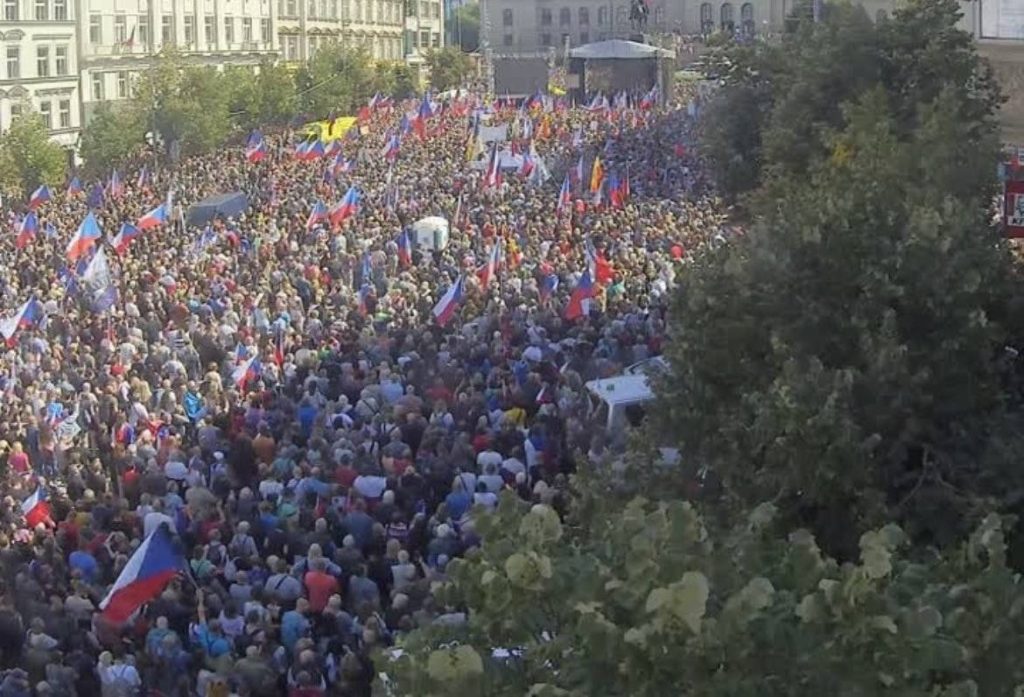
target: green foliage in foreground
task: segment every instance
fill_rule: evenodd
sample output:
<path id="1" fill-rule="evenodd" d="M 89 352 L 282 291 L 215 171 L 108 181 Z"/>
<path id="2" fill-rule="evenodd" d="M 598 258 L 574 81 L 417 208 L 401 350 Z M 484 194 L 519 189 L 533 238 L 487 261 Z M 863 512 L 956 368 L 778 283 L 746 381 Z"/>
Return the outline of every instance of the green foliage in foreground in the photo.
<path id="1" fill-rule="evenodd" d="M 435 597 L 445 606 L 472 608 L 467 627 L 432 626 L 414 632 L 400 644 L 401 658 L 379 661 L 397 695 L 639 697 L 681 694 L 690 697 L 819 697 L 824 694 L 918 697 L 1022 694 L 1024 669 L 1014 654 L 1024 634 L 1024 595 L 1018 577 L 1006 566 L 1005 521 L 990 515 L 962 546 L 941 557 L 930 552 L 907 555 L 907 536 L 893 524 L 860 536 L 858 561 L 841 565 L 822 553 L 809 531 L 779 532 L 772 504 L 761 505 L 731 528 L 713 532 L 689 503 L 634 500 L 619 508 L 609 507 L 584 530 L 565 528 L 550 507 L 526 505 L 506 494 L 496 514 L 477 518 L 484 548 L 466 560 L 453 562 L 449 582 L 435 589 Z"/>

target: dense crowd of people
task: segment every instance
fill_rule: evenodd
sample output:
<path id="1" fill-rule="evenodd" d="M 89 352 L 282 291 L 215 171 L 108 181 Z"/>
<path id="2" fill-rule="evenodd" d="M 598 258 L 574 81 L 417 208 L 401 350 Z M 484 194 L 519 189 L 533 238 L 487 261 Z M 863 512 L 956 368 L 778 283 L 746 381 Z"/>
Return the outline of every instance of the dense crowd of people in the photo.
<path id="1" fill-rule="evenodd" d="M 440 101 L 388 158 L 384 147 L 419 103 L 377 104 L 340 143 L 350 167 L 333 168 L 331 158 L 295 158 L 295 134 L 263 135 L 268 154 L 252 163 L 242 147 L 122 174 L 123 191 L 56 193 L 38 208 L 40 234 L 18 246 L 13 232 L 0 238 L 0 296 L 7 315 L 34 296 L 41 315 L 14 333 L 0 361 L 0 433 L 6 486 L 0 512 L 0 695 L 369 696 L 376 669 L 370 656 L 419 626 L 466 621 L 462 608 L 438 606 L 429 590 L 450 561 L 478 543 L 473 518 L 495 507 L 502 492 L 563 510 L 568 473 L 608 462 L 622 439 L 591 418 L 583 383 L 661 353 L 669 288 L 691 254 L 729 234 L 691 142 L 698 95 L 690 87 L 656 106 L 623 96 L 595 109 L 548 98 L 492 105 L 468 94 Z M 118 299 L 103 313 L 89 307 L 64 248 L 91 207 L 107 238 L 167 198 L 173 192 L 171 220 L 146 232 L 119 254 L 100 240 L 111 263 Z M 164 527 L 186 562 L 178 576 L 125 622 L 113 622 L 100 603 L 144 539 Z M 510 148 L 535 153 L 551 176 L 505 171 L 500 184 L 486 181 L 487 147 L 477 167 L 467 159 L 476 123 L 509 124 Z M 206 226 L 185 226 L 183 211 L 206 195 L 244 191 L 249 209 Z M 451 221 L 450 239 L 443 249 L 414 248 L 406 261 L 396 240 L 403 229 L 427 215 Z M 596 284 L 590 314 L 567 321 L 563 308 L 597 254 L 608 277 Z M 307 223 L 316 202 L 335 203 L 353 185 L 362 195 L 358 211 L 337 227 Z M 605 172 L 630 181 L 628 194 L 596 205 L 589 189 L 592 161 L 599 155 Z M 460 276 L 465 288 L 454 317 L 441 327 L 431 310 Z M 30 528 L 22 502 L 45 490 L 49 518 Z M 495 277 L 484 284 L 479 273 L 495 246 L 501 248 Z M 567 208 L 558 191 L 570 175 L 572 203 Z M 571 177 L 582 156 L 587 173 Z"/>

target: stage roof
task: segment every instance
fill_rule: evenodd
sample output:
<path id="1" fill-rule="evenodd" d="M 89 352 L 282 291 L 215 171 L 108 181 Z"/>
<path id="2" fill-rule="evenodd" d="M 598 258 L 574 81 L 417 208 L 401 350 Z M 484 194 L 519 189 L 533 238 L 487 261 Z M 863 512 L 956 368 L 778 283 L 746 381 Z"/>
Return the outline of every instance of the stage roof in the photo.
<path id="1" fill-rule="evenodd" d="M 646 44 L 630 41 L 617 39 L 592 43 L 570 50 L 570 57 L 589 60 L 610 59 L 644 59 L 662 57 L 675 57 L 674 51 L 669 50 Z"/>

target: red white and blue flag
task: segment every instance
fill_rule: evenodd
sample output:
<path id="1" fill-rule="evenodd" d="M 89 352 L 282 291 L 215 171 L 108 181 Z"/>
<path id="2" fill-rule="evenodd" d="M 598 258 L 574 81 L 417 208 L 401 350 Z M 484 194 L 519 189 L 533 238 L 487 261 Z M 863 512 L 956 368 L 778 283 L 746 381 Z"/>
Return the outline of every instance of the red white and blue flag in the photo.
<path id="1" fill-rule="evenodd" d="M 328 220 L 328 211 L 324 203 L 320 201 L 317 201 L 310 213 L 306 222 L 306 230 L 312 230 L 315 226 Z"/>
<path id="2" fill-rule="evenodd" d="M 564 317 L 568 320 L 573 320 L 588 314 L 589 316 L 591 301 L 595 293 L 594 285 L 589 270 L 583 273 L 572 293 L 564 311 Z"/>
<path id="3" fill-rule="evenodd" d="M 602 252 L 596 249 L 588 238 L 585 242 L 585 254 L 587 261 L 590 278 L 600 284 L 606 284 L 613 280 L 614 273 L 611 263 L 607 260 Z"/>
<path id="4" fill-rule="evenodd" d="M 245 154 L 246 159 L 252 163 L 257 163 L 266 157 L 267 153 L 265 142 L 260 131 L 256 130 L 249 137 L 246 145 Z"/>
<path id="5" fill-rule="evenodd" d="M 52 522 L 50 506 L 48 502 L 46 491 L 41 485 L 30 496 L 21 503 L 21 508 L 22 514 L 25 519 L 27 528 L 32 529 L 41 524 Z"/>
<path id="6" fill-rule="evenodd" d="M 488 255 L 488 260 L 477 272 L 482 288 L 486 290 L 495 276 L 499 267 L 500 253 L 501 248 L 500 243 L 496 242 L 492 245 L 490 253 Z"/>
<path id="7" fill-rule="evenodd" d="M 484 177 L 483 184 L 484 188 L 496 188 L 500 186 L 502 182 L 502 176 L 500 166 L 500 159 L 497 141 L 491 145 L 492 147 Z"/>
<path id="8" fill-rule="evenodd" d="M 29 211 L 21 221 L 18 229 L 18 233 L 15 242 L 16 248 L 21 249 L 34 239 L 38 231 L 38 219 L 37 214 L 33 211 Z"/>
<path id="9" fill-rule="evenodd" d="M 40 304 L 35 298 L 31 298 L 20 307 L 15 314 L 0 321 L 0 335 L 10 344 L 16 333 L 20 329 L 24 329 L 29 328 L 37 324 L 42 317 L 42 309 Z"/>
<path id="10" fill-rule="evenodd" d="M 397 240 L 397 249 L 399 264 L 403 267 L 409 267 L 412 263 L 412 250 L 411 237 L 407 228 L 399 236 Z"/>
<path id="11" fill-rule="evenodd" d="M 122 255 L 126 252 L 132 241 L 141 235 L 141 230 L 137 227 L 129 223 L 123 223 L 116 236 L 110 241 L 117 255 Z"/>
<path id="12" fill-rule="evenodd" d="M 355 215 L 359 209 L 361 197 L 357 189 L 352 185 L 342 199 L 329 210 L 329 217 L 332 225 L 338 226 L 347 219 Z"/>
<path id="13" fill-rule="evenodd" d="M 168 221 L 170 217 L 170 212 L 169 207 L 165 204 L 161 204 L 139 218 L 136 223 L 138 230 L 143 231 L 160 226 Z"/>
<path id="14" fill-rule="evenodd" d="M 425 94 L 418 109 L 414 124 L 414 126 L 421 139 L 426 137 L 426 121 L 435 115 L 428 94 Z"/>
<path id="15" fill-rule="evenodd" d="M 463 298 L 463 293 L 464 277 L 460 276 L 449 288 L 433 308 L 432 312 L 436 322 L 440 326 L 445 326 L 456 313 Z"/>
<path id="16" fill-rule="evenodd" d="M 234 369 L 232 377 L 235 384 L 240 390 L 245 390 L 248 383 L 258 378 L 261 371 L 261 366 L 256 356 L 254 355 L 245 359 Z"/>
<path id="17" fill-rule="evenodd" d="M 401 139 L 397 133 L 393 133 L 388 139 L 382 153 L 385 158 L 389 160 L 393 160 L 396 159 L 400 151 Z"/>
<path id="18" fill-rule="evenodd" d="M 66 250 L 66 254 L 69 261 L 75 262 L 92 248 L 102 236 L 99 226 L 93 213 L 90 211 L 77 229 L 75 233 L 69 241 Z"/>
<path id="19" fill-rule="evenodd" d="M 184 559 L 175 548 L 169 532 L 162 524 L 146 538 L 130 558 L 104 599 L 100 602 L 103 618 L 115 624 L 123 624 L 141 607 L 160 595 L 168 584 L 185 566 Z"/>
<path id="20" fill-rule="evenodd" d="M 124 194 L 124 185 L 117 170 L 113 170 L 107 186 L 107 194 L 113 198 L 117 198 Z"/>
<path id="21" fill-rule="evenodd" d="M 76 196 L 83 193 L 83 189 L 79 179 L 77 176 L 74 176 L 68 184 L 67 193 L 68 196 Z"/>
<path id="22" fill-rule="evenodd" d="M 47 185 L 43 184 L 36 189 L 31 195 L 28 203 L 28 207 L 30 210 L 34 210 L 41 206 L 42 204 L 51 200 L 52 196 L 50 189 Z"/>
<path id="23" fill-rule="evenodd" d="M 564 180 L 561 188 L 559 194 L 557 206 L 557 212 L 561 213 L 570 208 L 572 203 L 572 197 L 570 179 L 568 175 Z"/>

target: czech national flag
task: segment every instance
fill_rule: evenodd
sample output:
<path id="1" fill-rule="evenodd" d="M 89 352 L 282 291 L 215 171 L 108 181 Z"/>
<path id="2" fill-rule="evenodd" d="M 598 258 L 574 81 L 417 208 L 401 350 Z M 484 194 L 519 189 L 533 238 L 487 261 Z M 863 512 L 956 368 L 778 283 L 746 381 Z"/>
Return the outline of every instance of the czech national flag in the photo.
<path id="1" fill-rule="evenodd" d="M 135 226 L 128 223 L 123 223 L 118 233 L 111 242 L 115 252 L 119 255 L 124 254 L 132 241 L 141 235 L 141 230 Z"/>
<path id="2" fill-rule="evenodd" d="M 559 285 L 559 277 L 555 274 L 549 274 L 542 279 L 540 283 L 539 292 L 541 302 L 545 303 L 550 300 Z"/>
<path id="3" fill-rule="evenodd" d="M 267 153 L 265 144 L 262 135 L 259 131 L 254 131 L 250 136 L 246 145 L 245 154 L 246 159 L 251 163 L 256 163 L 265 158 Z"/>
<path id="4" fill-rule="evenodd" d="M 483 182 L 483 187 L 488 187 L 495 188 L 501 185 L 502 179 L 500 165 L 500 160 L 497 141 L 492 146 Z"/>
<path id="5" fill-rule="evenodd" d="M 261 366 L 256 356 L 253 356 L 246 359 L 234 369 L 232 377 L 235 384 L 239 389 L 244 391 L 248 383 L 256 379 L 260 374 L 261 370 Z"/>
<path id="6" fill-rule="evenodd" d="M 641 109 L 648 110 L 654 107 L 657 103 L 659 93 L 657 85 L 654 85 L 651 89 L 640 101 L 639 105 Z"/>
<path id="7" fill-rule="evenodd" d="M 294 146 L 293 154 L 296 159 L 303 160 L 307 159 L 308 153 L 313 144 L 308 141 L 302 141 Z"/>
<path id="8" fill-rule="evenodd" d="M 135 611 L 158 596 L 184 566 L 184 558 L 175 550 L 170 534 L 162 524 L 146 538 L 134 553 L 100 605 L 104 618 L 115 624 L 121 624 L 127 621 Z"/>
<path id="9" fill-rule="evenodd" d="M 594 287 L 589 270 L 583 273 L 571 295 L 564 311 L 564 317 L 568 320 L 573 320 L 585 315 L 589 315 L 590 309 L 590 302 L 593 297 L 595 292 Z"/>
<path id="10" fill-rule="evenodd" d="M 32 495 L 31 495 L 21 503 L 21 510 L 26 522 L 26 528 L 33 529 L 40 524 L 44 524 L 51 520 L 51 510 L 47 498 L 46 491 L 43 487 L 39 486 Z"/>
<path id="11" fill-rule="evenodd" d="M 280 367 L 283 366 L 286 355 L 285 331 L 279 330 L 276 334 L 275 341 L 273 361 Z"/>
<path id="12" fill-rule="evenodd" d="M 608 194 L 610 203 L 613 208 L 622 208 L 624 204 L 624 199 L 622 189 L 622 183 L 617 174 L 613 172 L 609 175 L 608 184 Z"/>
<path id="13" fill-rule="evenodd" d="M 76 176 L 71 179 L 68 185 L 67 192 L 67 196 L 76 196 L 84 192 L 80 182 L 79 178 Z"/>
<path id="14" fill-rule="evenodd" d="M 136 226 L 141 232 L 161 225 L 165 223 L 169 220 L 169 211 L 166 204 L 161 204 L 148 212 L 137 220 Z"/>
<path id="15" fill-rule="evenodd" d="M 311 160 L 319 159 L 325 157 L 326 151 L 323 141 L 317 139 L 307 148 L 304 159 Z"/>
<path id="16" fill-rule="evenodd" d="M 337 226 L 357 213 L 359 208 L 361 197 L 357 189 L 352 185 L 340 202 L 331 208 L 329 215 L 332 225 Z"/>
<path id="17" fill-rule="evenodd" d="M 412 264 L 412 250 L 411 237 L 407 228 L 401 234 L 397 239 L 398 255 L 398 259 L 401 266 L 408 267 Z"/>
<path id="18" fill-rule="evenodd" d="M 50 201 L 52 197 L 50 189 L 47 185 L 43 184 L 36 189 L 31 195 L 28 204 L 29 210 L 34 210 L 41 206 L 44 203 Z"/>
<path id="19" fill-rule="evenodd" d="M 429 95 L 425 94 L 418 109 L 415 121 L 414 126 L 421 139 L 426 137 L 426 123 L 428 119 L 435 116 L 430 102 Z"/>
<path id="20" fill-rule="evenodd" d="M 35 211 L 30 211 L 21 221 L 15 243 L 16 248 L 21 249 L 25 247 L 36 235 L 38 230 L 38 219 Z"/>
<path id="21" fill-rule="evenodd" d="M 463 297 L 463 291 L 464 277 L 460 276 L 449 288 L 436 304 L 432 311 L 434 317 L 438 325 L 442 327 L 449 322 L 456 312 Z"/>
<path id="22" fill-rule="evenodd" d="M 391 160 L 396 159 L 399 153 L 401 142 L 400 136 L 397 134 L 392 134 L 389 138 L 385 146 L 382 154 L 386 159 Z"/>
<path id="23" fill-rule="evenodd" d="M 600 284 L 606 284 L 612 281 L 614 275 L 612 264 L 607 260 L 602 252 L 598 251 L 588 239 L 585 243 L 585 255 L 587 259 L 590 278 Z"/>
<path id="24" fill-rule="evenodd" d="M 500 251 L 500 242 L 495 242 L 492 247 L 486 263 L 477 272 L 482 288 L 486 289 L 495 276 L 499 267 Z"/>
<path id="25" fill-rule="evenodd" d="M 82 222 L 69 242 L 66 249 L 66 254 L 69 261 L 74 262 L 91 249 L 101 237 L 101 232 L 99 226 L 93 213 L 90 211 Z"/>
<path id="26" fill-rule="evenodd" d="M 570 209 L 572 201 L 570 178 L 568 175 L 564 180 L 559 193 L 557 208 L 557 212 L 561 213 L 566 210 Z"/>
<path id="27" fill-rule="evenodd" d="M 30 298 L 18 310 L 15 314 L 0 321 L 0 336 L 1 334 L 9 345 L 19 329 L 29 328 L 33 326 L 38 322 L 42 315 L 42 311 L 38 301 L 34 298 Z"/>
<path id="28" fill-rule="evenodd" d="M 312 230 L 317 224 L 322 223 L 328 220 L 328 211 L 324 203 L 317 201 L 310 213 L 307 219 L 306 226 L 307 230 Z"/>
<path id="29" fill-rule="evenodd" d="M 524 178 L 528 178 L 534 172 L 535 166 L 535 162 L 530 151 L 529 150 L 524 153 L 522 165 L 519 171 L 519 175 Z"/>

